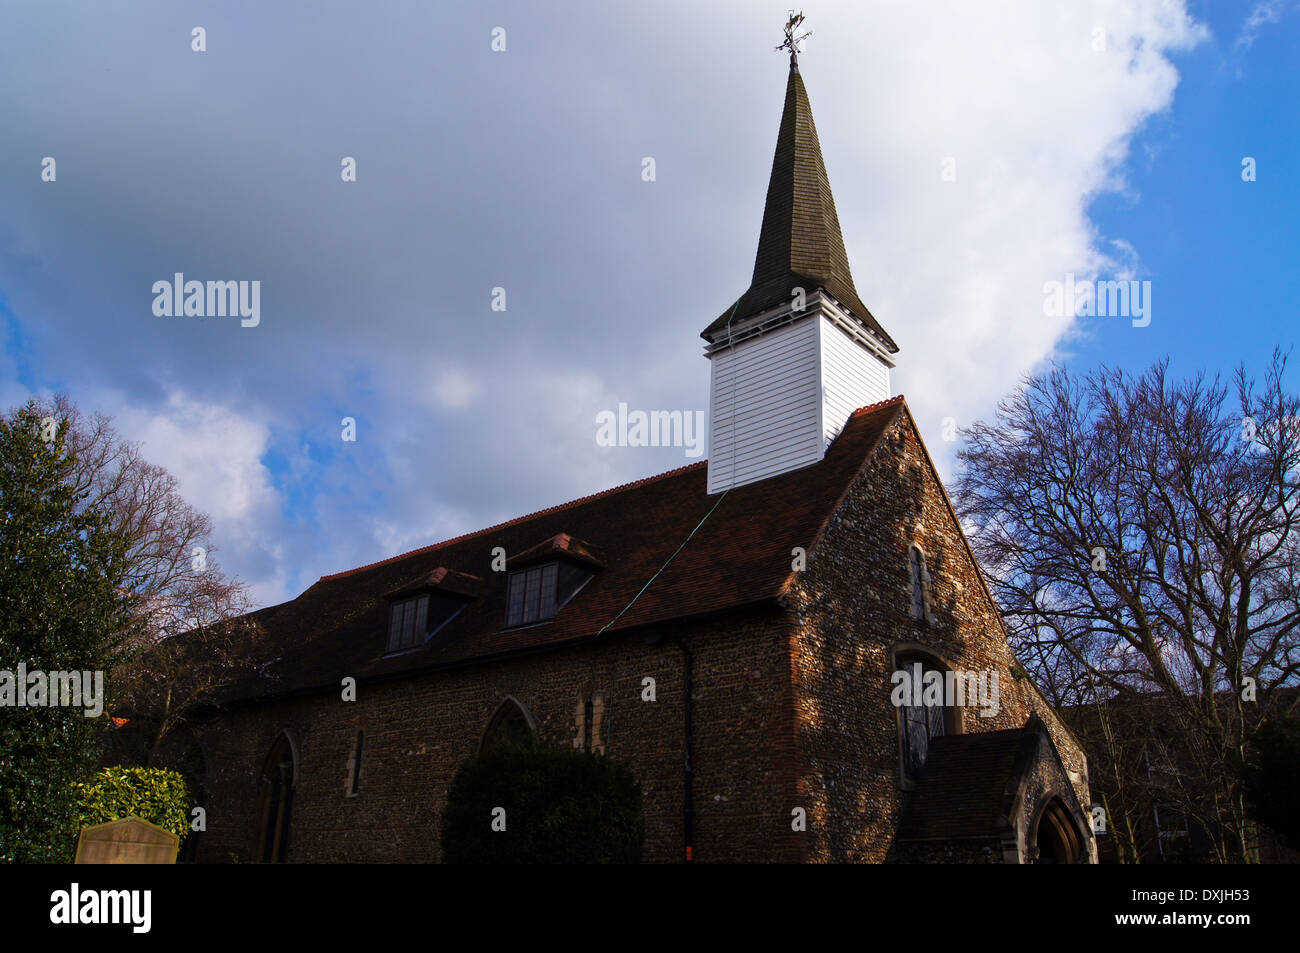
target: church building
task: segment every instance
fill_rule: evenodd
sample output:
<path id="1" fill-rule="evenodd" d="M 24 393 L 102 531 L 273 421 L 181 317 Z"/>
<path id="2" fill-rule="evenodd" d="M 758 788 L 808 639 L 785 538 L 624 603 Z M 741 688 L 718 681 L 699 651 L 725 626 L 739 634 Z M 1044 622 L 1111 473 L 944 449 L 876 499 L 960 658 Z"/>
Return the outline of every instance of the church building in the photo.
<path id="1" fill-rule="evenodd" d="M 264 633 L 255 672 L 185 740 L 199 757 L 207 830 L 197 839 L 197 860 L 217 862 L 438 862 L 444 802 L 457 767 L 487 746 L 520 735 L 608 755 L 629 767 L 643 788 L 646 862 L 1096 862 L 1084 751 L 1012 656 L 1002 621 L 904 398 L 890 389 L 899 348 L 856 291 L 805 86 L 793 51 L 751 284 L 702 333 L 711 376 L 709 457 L 703 461 L 321 579 L 294 600 L 252 614 Z M 344 679 L 355 679 L 355 701 L 342 698 Z"/>

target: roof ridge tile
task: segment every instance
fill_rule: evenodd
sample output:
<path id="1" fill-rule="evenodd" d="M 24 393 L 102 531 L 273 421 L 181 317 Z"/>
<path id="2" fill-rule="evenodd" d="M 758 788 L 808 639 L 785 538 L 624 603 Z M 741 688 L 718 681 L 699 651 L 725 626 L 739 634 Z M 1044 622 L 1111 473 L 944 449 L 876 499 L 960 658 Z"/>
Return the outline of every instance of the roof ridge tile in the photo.
<path id="1" fill-rule="evenodd" d="M 555 513 L 597 499 L 645 485 L 705 466 L 708 460 L 702 460 L 675 469 L 636 480 L 526 514 L 477 530 L 466 533 L 351 569 L 321 576 L 317 582 L 331 581 L 356 574 L 401 560 L 411 556 L 434 551 L 442 547 L 480 535 L 514 526 L 531 519 Z"/>

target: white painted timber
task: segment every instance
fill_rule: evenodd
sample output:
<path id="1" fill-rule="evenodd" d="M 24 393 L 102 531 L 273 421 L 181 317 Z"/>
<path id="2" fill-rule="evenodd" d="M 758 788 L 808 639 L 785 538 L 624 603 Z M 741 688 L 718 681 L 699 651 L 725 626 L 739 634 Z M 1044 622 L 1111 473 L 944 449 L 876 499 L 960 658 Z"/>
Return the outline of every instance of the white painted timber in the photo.
<path id="1" fill-rule="evenodd" d="M 833 303 L 819 297 L 806 314 L 728 347 L 720 340 L 711 348 L 710 437 L 707 493 L 715 493 L 818 463 L 855 409 L 890 398 L 889 358 L 868 346 L 861 332 L 845 329 L 854 325 Z"/>
<path id="2" fill-rule="evenodd" d="M 822 447 L 824 452 L 847 422 L 852 412 L 864 406 L 890 398 L 889 368 L 824 314 L 819 317 L 820 343 L 820 364 L 822 399 Z"/>
<path id="3" fill-rule="evenodd" d="M 811 315 L 711 355 L 710 438 L 708 493 L 714 493 L 818 462 L 824 453 L 820 430 L 819 335 L 816 317 Z"/>

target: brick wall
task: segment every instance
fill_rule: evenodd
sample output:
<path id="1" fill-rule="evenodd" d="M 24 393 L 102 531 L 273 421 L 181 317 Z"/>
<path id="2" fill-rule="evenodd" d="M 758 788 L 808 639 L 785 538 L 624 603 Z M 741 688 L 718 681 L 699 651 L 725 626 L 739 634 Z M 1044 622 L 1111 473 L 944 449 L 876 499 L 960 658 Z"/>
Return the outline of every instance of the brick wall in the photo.
<path id="1" fill-rule="evenodd" d="M 574 744 L 576 707 L 584 696 L 604 693 L 599 729 L 608 755 L 627 763 L 642 784 L 647 827 L 646 861 L 675 862 L 683 855 L 683 654 L 670 640 L 648 645 L 642 635 L 625 635 L 582 646 L 378 683 L 360 683 L 356 702 L 343 702 L 339 692 L 245 706 L 212 721 L 198 734 L 208 768 L 204 782 L 209 829 L 199 840 L 200 861 L 257 860 L 258 776 L 267 753 L 282 730 L 288 731 L 298 755 L 288 859 L 297 862 L 417 862 L 439 860 L 441 810 L 456 768 L 476 751 L 489 720 L 505 697 L 514 697 L 530 715 L 542 740 L 564 747 Z M 698 861 L 800 859 L 789 821 L 793 790 L 793 738 L 790 708 L 788 615 L 775 607 L 681 630 L 680 637 L 694 654 L 695 746 L 695 856 Z M 348 770 L 358 729 L 366 731 L 359 794 L 347 797 Z M 642 701 L 645 677 L 655 678 L 655 702 Z"/>
<path id="2" fill-rule="evenodd" d="M 885 861 L 905 794 L 900 781 L 898 713 L 889 701 L 894 650 L 905 643 L 922 646 L 954 668 L 998 673 L 1001 711 L 988 719 L 969 709 L 960 714 L 960 731 L 1021 727 L 1033 709 L 1046 721 L 1083 806 L 1088 804 L 1084 754 L 1028 680 L 1016 678 L 1003 631 L 908 415 L 895 423 L 846 496 L 788 596 L 788 608 L 754 609 L 679 629 L 695 658 L 695 858 L 699 861 Z M 683 856 L 683 654 L 667 637 L 652 645 L 640 632 L 501 660 L 359 685 L 357 702 L 343 702 L 338 691 L 247 705 L 215 719 L 201 732 L 209 829 L 199 841 L 200 860 L 257 860 L 258 778 L 264 758 L 283 729 L 298 751 L 289 858 L 298 861 L 438 861 L 441 810 L 456 768 L 476 751 L 491 716 L 507 696 L 524 706 L 543 741 L 573 746 L 587 696 L 599 710 L 597 745 L 628 765 L 642 784 L 647 825 L 646 861 L 675 862 Z M 912 619 L 908 547 L 915 542 L 926 554 L 931 582 L 932 622 Z M 359 794 L 347 797 L 348 768 L 358 730 L 366 731 Z M 645 677 L 655 678 L 656 702 L 641 701 Z M 806 811 L 807 831 L 792 830 L 792 810 Z M 781 555 L 807 540 L 792 540 L 773 549 Z"/>
<path id="3" fill-rule="evenodd" d="M 885 861 L 903 804 L 897 710 L 890 702 L 893 651 L 903 645 L 919 645 L 955 669 L 998 673 L 1000 712 L 986 719 L 970 707 L 959 714 L 961 732 L 1023 727 L 1031 709 L 1040 711 L 1068 769 L 1076 771 L 1080 803 L 1088 804 L 1083 752 L 1027 680 L 1013 677 L 1013 659 L 999 619 L 908 414 L 903 414 L 889 431 L 836 512 L 789 597 L 798 623 L 793 649 L 796 727 L 802 757 L 797 791 L 809 810 L 808 857 L 824 861 Z M 932 623 L 913 619 L 908 549 L 914 542 L 925 552 L 931 583 Z"/>

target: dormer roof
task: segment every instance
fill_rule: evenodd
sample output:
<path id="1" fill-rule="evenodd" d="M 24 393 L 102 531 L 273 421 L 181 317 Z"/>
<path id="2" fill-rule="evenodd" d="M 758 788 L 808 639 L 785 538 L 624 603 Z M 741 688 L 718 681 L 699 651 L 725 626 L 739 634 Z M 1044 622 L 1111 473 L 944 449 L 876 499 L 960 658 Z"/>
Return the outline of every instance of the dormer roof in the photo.
<path id="1" fill-rule="evenodd" d="M 446 568 L 441 566 L 428 573 L 423 573 L 414 579 L 386 593 L 385 598 L 392 601 L 420 594 L 429 591 L 437 591 L 444 594 L 468 598 L 477 598 L 485 581 L 480 577 Z"/>
<path id="2" fill-rule="evenodd" d="M 564 558 L 593 569 L 600 569 L 604 567 L 604 563 L 594 555 L 589 544 L 566 533 L 560 533 L 507 558 L 507 567 L 511 570 L 555 558 Z"/>

